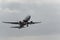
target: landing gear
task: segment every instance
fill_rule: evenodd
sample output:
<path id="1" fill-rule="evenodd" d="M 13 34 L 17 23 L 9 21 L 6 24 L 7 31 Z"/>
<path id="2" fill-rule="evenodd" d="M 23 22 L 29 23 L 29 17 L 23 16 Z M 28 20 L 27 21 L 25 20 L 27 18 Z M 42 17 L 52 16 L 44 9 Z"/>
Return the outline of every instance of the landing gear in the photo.
<path id="1" fill-rule="evenodd" d="M 28 23 L 27 26 L 28 28 Z"/>

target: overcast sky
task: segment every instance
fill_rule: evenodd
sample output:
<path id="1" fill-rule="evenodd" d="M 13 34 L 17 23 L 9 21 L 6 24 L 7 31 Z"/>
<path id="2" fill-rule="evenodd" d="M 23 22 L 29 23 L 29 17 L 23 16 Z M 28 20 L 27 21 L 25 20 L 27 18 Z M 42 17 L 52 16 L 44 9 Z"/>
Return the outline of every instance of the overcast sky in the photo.
<path id="1" fill-rule="evenodd" d="M 60 18 L 59 20 L 60 16 L 60 0 L 0 0 L 0 39 L 3 40 L 60 40 Z M 24 19 L 27 15 L 31 15 L 31 20 L 34 21 L 40 21 L 43 23 L 33 25 L 29 25 L 29 27 L 28 28 L 20 29 L 22 30 L 17 29 L 13 29 L 9 27 L 17 26 L 19 25 L 15 25 L 7 24 L 2 23 L 2 21 L 19 21 Z"/>

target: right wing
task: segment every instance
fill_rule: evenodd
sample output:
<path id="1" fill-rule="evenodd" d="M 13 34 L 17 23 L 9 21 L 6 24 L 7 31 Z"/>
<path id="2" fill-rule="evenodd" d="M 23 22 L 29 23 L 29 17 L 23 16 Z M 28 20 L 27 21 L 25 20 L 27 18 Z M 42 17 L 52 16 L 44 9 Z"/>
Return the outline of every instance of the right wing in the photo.
<path id="1" fill-rule="evenodd" d="M 20 25 L 20 28 L 19 26 L 9 27 L 12 28 L 16 28 L 20 29 L 21 28 L 25 28 L 24 25 Z"/>
<path id="2" fill-rule="evenodd" d="M 2 22 L 4 23 L 15 24 L 20 24 L 17 22 Z"/>
<path id="3" fill-rule="evenodd" d="M 37 24 L 42 22 L 34 22 L 30 21 L 32 22 L 28 22 L 28 24 Z"/>

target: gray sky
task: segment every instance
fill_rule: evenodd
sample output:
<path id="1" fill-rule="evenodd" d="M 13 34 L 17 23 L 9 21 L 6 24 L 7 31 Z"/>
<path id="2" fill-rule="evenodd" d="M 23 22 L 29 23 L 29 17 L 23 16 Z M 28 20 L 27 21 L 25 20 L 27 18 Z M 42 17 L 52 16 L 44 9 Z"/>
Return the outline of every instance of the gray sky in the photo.
<path id="1" fill-rule="evenodd" d="M 3 1 L 5 0 L 0 0 L 0 38 L 2 40 L 37 40 L 35 39 L 40 40 L 60 40 L 59 36 L 60 38 L 60 18 L 59 20 L 60 16 L 60 3 L 59 5 L 60 1 L 58 0 L 48 0 L 50 1 L 46 0 L 41 1 L 43 0 L 28 0 L 30 1 L 26 0 L 7 0 Z M 17 25 L 5 24 L 1 23 L 3 21 L 19 21 L 24 19 L 27 15 L 31 15 L 31 20 L 36 21 L 41 21 L 42 23 L 41 24 L 29 25 L 29 27 L 24 29 L 18 30 L 20 29 L 12 29 L 9 27 L 15 26 Z"/>

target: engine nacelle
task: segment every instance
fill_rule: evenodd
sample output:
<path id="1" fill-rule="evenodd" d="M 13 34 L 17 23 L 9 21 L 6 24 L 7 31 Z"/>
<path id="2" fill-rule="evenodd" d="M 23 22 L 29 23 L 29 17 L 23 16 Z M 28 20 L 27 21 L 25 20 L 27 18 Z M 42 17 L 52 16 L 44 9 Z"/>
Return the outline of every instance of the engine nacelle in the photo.
<path id="1" fill-rule="evenodd" d="M 20 22 L 19 20 L 19 24 L 22 24 L 21 20 Z"/>
<path id="2" fill-rule="evenodd" d="M 33 23 L 33 21 L 30 22 Z"/>
<path id="3" fill-rule="evenodd" d="M 34 22 L 32 21 L 29 23 L 34 24 Z"/>

